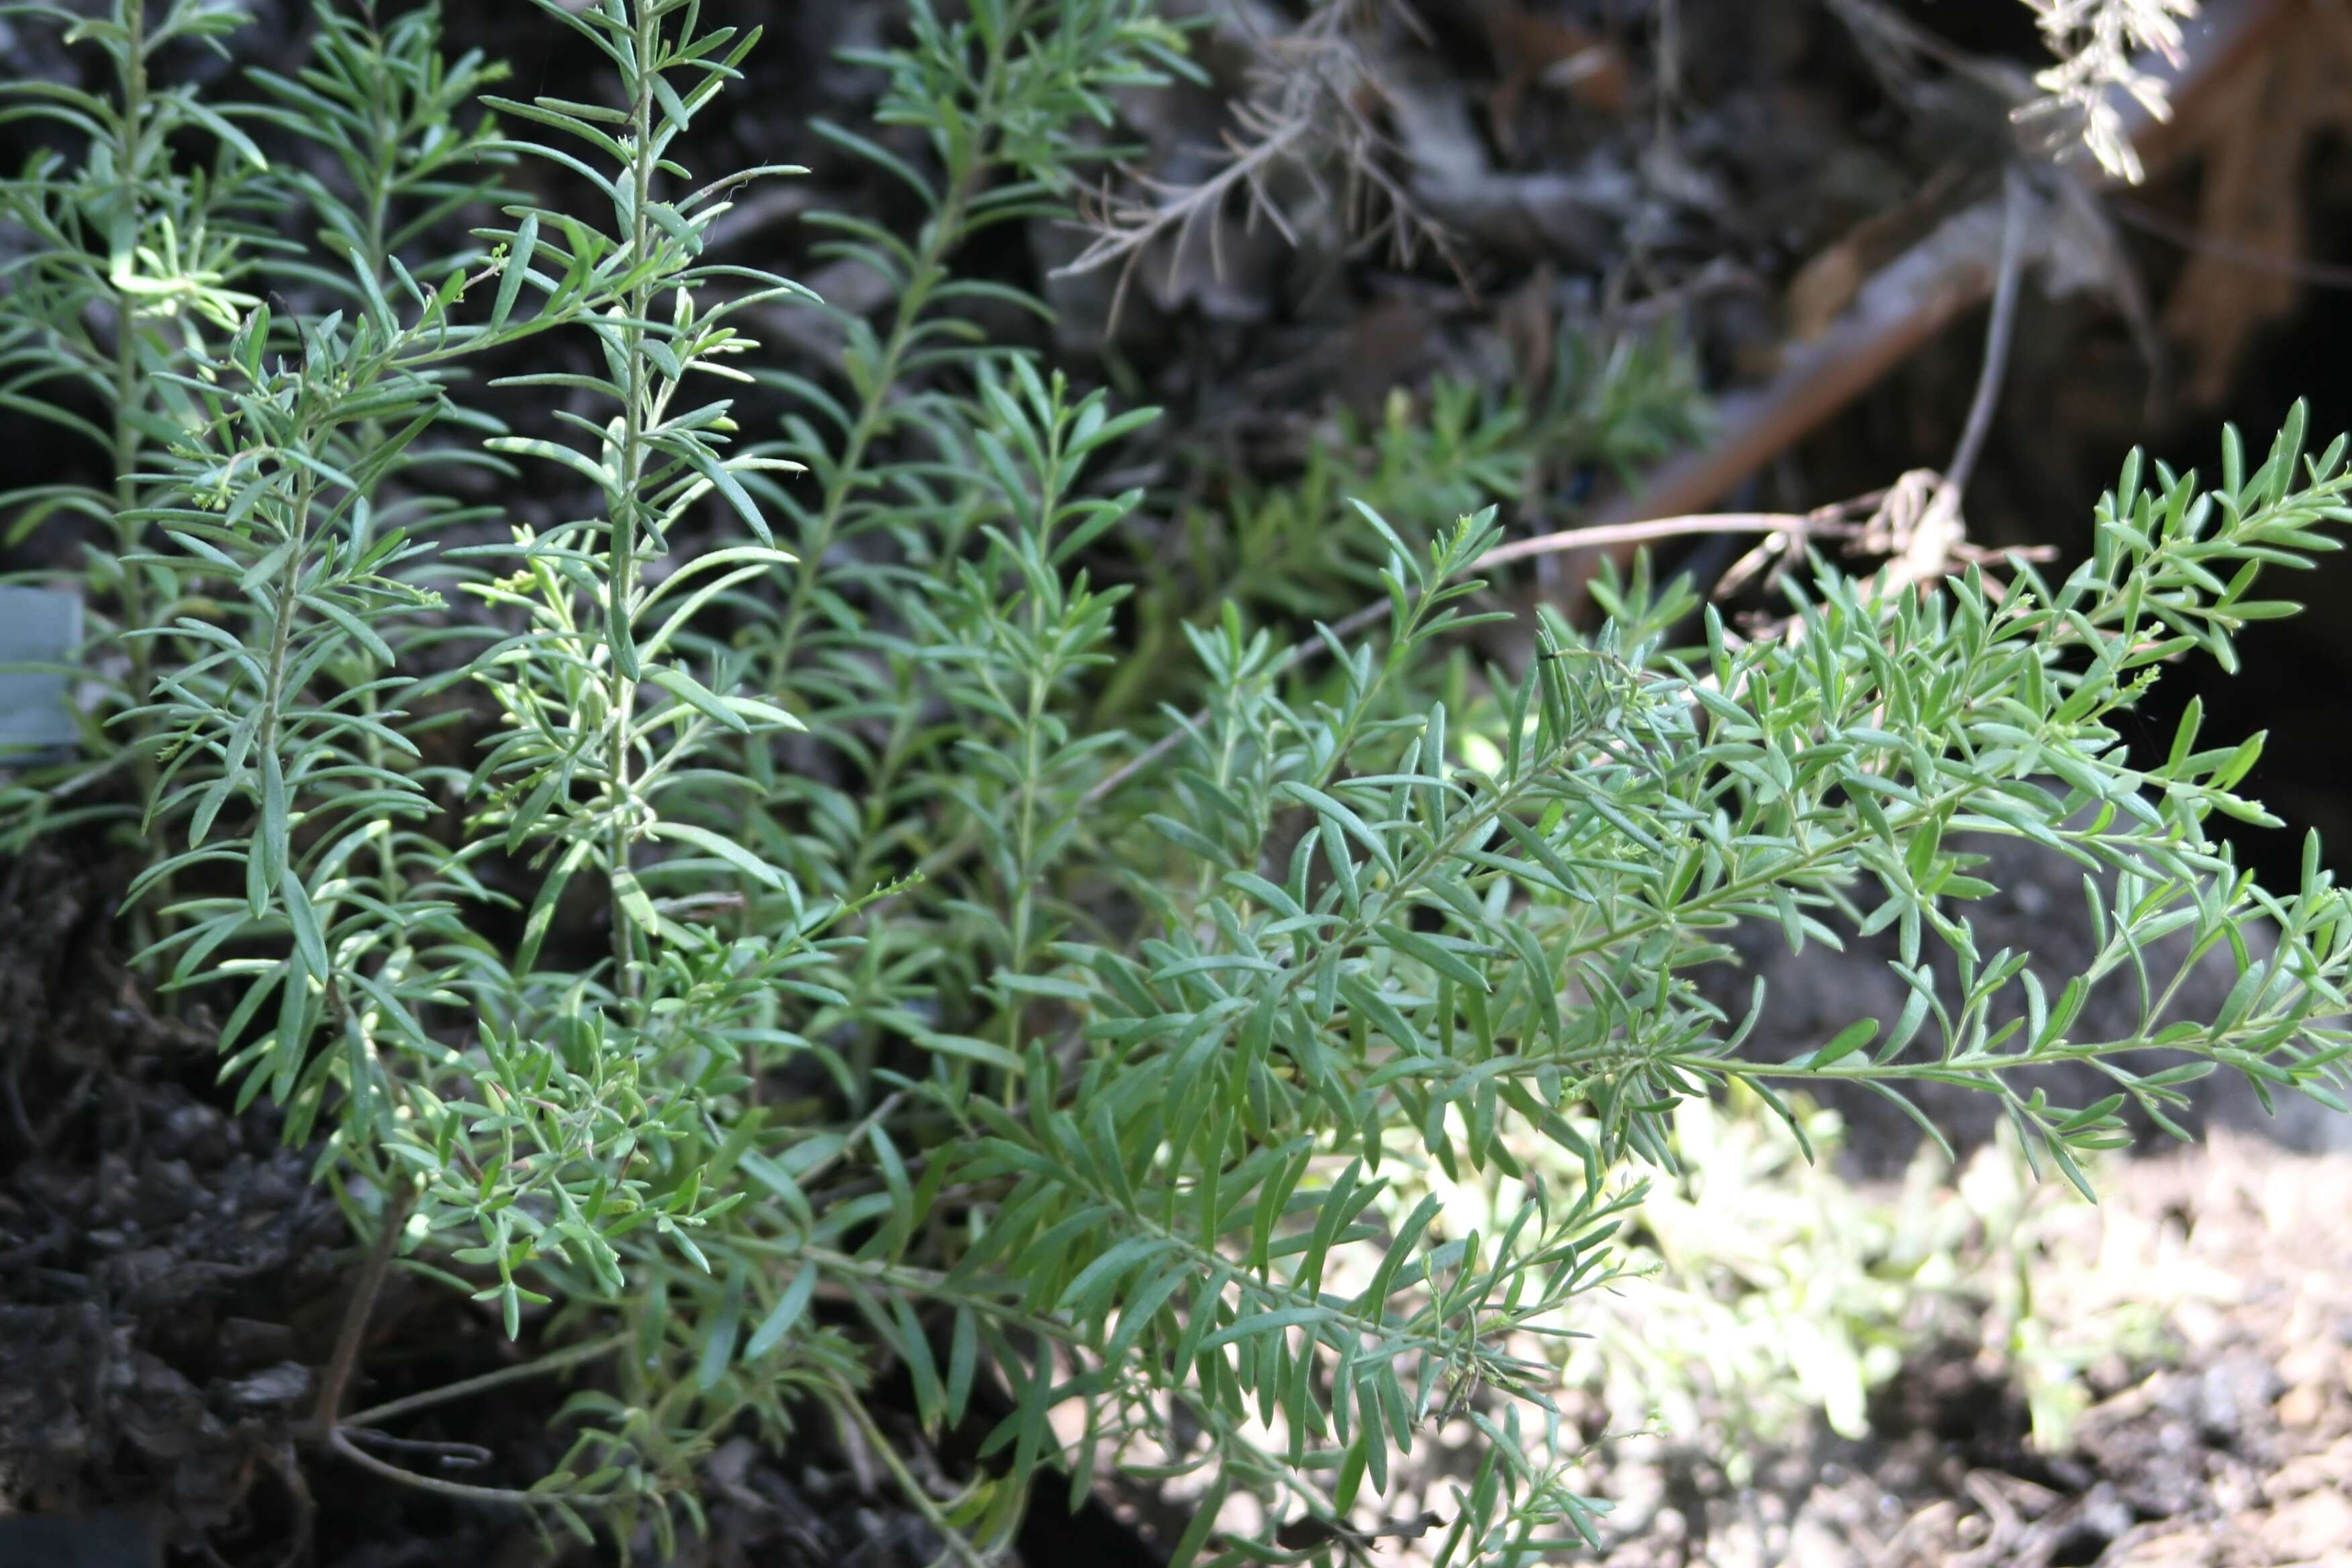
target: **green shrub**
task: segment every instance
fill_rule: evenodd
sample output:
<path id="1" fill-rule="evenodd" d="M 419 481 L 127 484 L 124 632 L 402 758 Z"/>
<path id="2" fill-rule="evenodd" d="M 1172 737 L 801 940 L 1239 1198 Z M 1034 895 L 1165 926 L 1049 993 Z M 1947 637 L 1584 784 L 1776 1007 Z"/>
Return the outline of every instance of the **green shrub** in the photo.
<path id="1" fill-rule="evenodd" d="M 145 972 L 165 989 L 224 986 L 220 1046 L 241 1106 L 268 1092 L 363 1232 L 559 1349 L 513 1376 L 604 1363 L 565 1412 L 577 1441 L 559 1470 L 515 1499 L 569 1529 L 668 1540 L 701 1454 L 747 1418 L 772 1436 L 819 1415 L 854 1426 L 968 1562 L 1005 1542 L 1036 1483 L 1076 1500 L 1109 1471 L 1202 1493 L 1180 1559 L 1322 1560 L 1350 1549 L 1420 1431 L 1461 1415 L 1486 1447 L 1441 1527 L 1443 1562 L 1526 1562 L 1591 1532 L 1597 1508 L 1565 1483 L 1580 1441 L 1546 1399 L 1579 1297 L 1614 1277 L 1642 1163 L 1668 1167 L 1676 1106 L 1740 1084 L 1804 1132 L 1775 1085 L 1949 1083 L 1998 1097 L 2028 1153 L 2075 1182 L 2132 1100 L 2158 1120 L 2215 1066 L 2332 1102 L 2352 927 L 2313 849 L 2291 895 L 2258 889 L 2210 837 L 2260 742 L 2200 749 L 2194 712 L 2160 764 L 2135 767 L 2116 728 L 2165 663 L 2291 606 L 2249 597 L 2261 567 L 2302 565 L 2344 513 L 2343 442 L 2306 462 L 2299 417 L 2251 473 L 2231 439 L 2216 489 L 2133 461 L 2080 568 L 1881 595 L 1822 565 L 1780 638 L 1669 646 L 1697 607 L 1680 586 L 1609 580 L 1595 636 L 1542 618 L 1522 674 L 1467 658 L 1494 510 L 1520 469 L 1464 469 L 1479 491 L 1433 512 L 1424 458 L 1386 474 L 1315 591 L 1370 574 L 1384 614 L 1360 639 L 1297 626 L 1300 584 L 1206 567 L 1142 596 L 1095 572 L 1150 552 L 1141 493 L 1100 494 L 1088 474 L 1151 421 L 992 341 L 982 318 L 1034 302 L 952 266 L 974 233 L 1063 211 L 1118 92 L 1187 68 L 1143 0 L 977 0 L 958 22 L 919 4 L 868 132 L 813 129 L 915 196 L 913 236 L 846 214 L 812 219 L 893 289 L 881 326 L 839 313 L 840 364 L 783 364 L 738 331 L 804 290 L 706 251 L 714 224 L 747 180 L 681 167 L 677 142 L 755 43 L 680 0 L 537 1 L 611 66 L 614 102 L 482 100 L 528 138 L 464 122 L 488 67 L 441 64 L 430 10 L 387 24 L 324 8 L 315 67 L 238 108 L 145 83 L 155 37 L 232 22 L 219 0 L 177 0 L 144 40 L 137 0 L 75 30 L 121 68 L 113 100 L 24 83 L 16 105 L 85 143 L 8 184 L 5 212 L 33 240 L 0 299 L 13 397 L 113 453 L 119 488 L 11 496 L 15 530 L 94 522 L 85 587 L 138 653 L 79 763 L 13 787 L 11 833 L 57 831 L 133 763 Z M 1910 1000 L 1792 1060 L 1760 1060 L 1690 983 L 1736 922 L 1761 918 L 1799 943 L 1895 928 Z M 2016 952 L 1977 951 L 1962 832 L 2023 836 L 2113 878 L 2091 972 L 2047 995 Z M 2151 1022 L 2169 998 L 2143 950 L 2174 930 L 2236 953 L 2242 978 L 2215 1017 L 2090 1040 L 2069 1034 L 2091 986 L 2135 988 Z M 960 1496 L 928 1494 L 865 1404 L 892 1365 L 933 1431 L 1004 1401 Z M 1606 461 L 1673 409 L 1620 367 L 1612 394 L 1525 418 Z M 483 464 L 503 491 L 560 486 L 562 522 L 446 500 L 436 469 Z M 2061 1107 L 2015 1076 L 2051 1061 L 2095 1061 L 2115 1092 Z M 499 381 L 553 405 L 528 430 L 498 426 L 467 370 L 526 363 Z M 791 401 L 780 439 L 740 444 L 734 408 L 754 395 Z M 50 396 L 43 355 L 101 396 L 110 427 Z M 593 194 L 601 210 L 483 184 L 508 170 Z M 1192 672 L 1132 643 L 1138 623 L 1178 630 Z M 272 163 L 239 124 L 332 149 Z M 1958 955 L 1960 995 L 1939 995 L 1922 956 L 1932 942 Z M 331 1369 L 323 1432 L 351 1461 L 400 1474 L 340 1436 Z M 1234 1494 L 1262 1505 L 1254 1531 L 1212 1533 Z M 2256 963 L 2238 934 L 2254 918 L 2277 925 L 2276 954 Z M 170 162 L 209 134 L 227 176 Z M 1281 525 L 1321 549 L 1329 507 Z M 436 248 L 457 214 L 478 244 Z"/>

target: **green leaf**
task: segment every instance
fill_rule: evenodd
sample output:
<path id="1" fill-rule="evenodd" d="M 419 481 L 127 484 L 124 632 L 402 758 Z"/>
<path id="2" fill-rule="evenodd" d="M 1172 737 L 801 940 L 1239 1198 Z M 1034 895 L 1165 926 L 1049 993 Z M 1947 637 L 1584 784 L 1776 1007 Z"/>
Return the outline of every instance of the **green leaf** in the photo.
<path id="1" fill-rule="evenodd" d="M 1865 1018 L 1850 1025 L 1817 1051 L 1792 1059 L 1785 1064 L 1785 1070 L 1798 1072 L 1821 1070 L 1835 1064 L 1860 1050 L 1876 1037 L 1881 1028 L 1880 1021 L 1874 1018 Z"/>
<path id="2" fill-rule="evenodd" d="M 719 1310 L 706 1328 L 698 1363 L 697 1388 L 706 1392 L 716 1386 L 734 1359 L 745 1286 L 742 1272 L 739 1268 L 729 1277 Z"/>
<path id="3" fill-rule="evenodd" d="M 1169 1568 L 1193 1568 L 1216 1525 L 1217 1519 L 1231 1486 L 1231 1480 L 1220 1472 L 1192 1508 L 1191 1519 L 1178 1539 L 1169 1560 Z"/>
<path id="4" fill-rule="evenodd" d="M 494 437 L 484 443 L 491 450 L 512 455 L 532 457 L 557 463 L 596 486 L 600 495 L 610 496 L 616 481 L 614 475 L 585 455 L 554 442 L 536 437 Z"/>
<path id="5" fill-rule="evenodd" d="M 261 757 L 263 779 L 262 815 L 257 843 L 263 888 L 281 887 L 287 877 L 290 853 L 289 811 L 285 776 L 276 750 L 265 750 Z M 265 913 L 266 906 L 257 899 L 253 901 L 251 911 L 257 919 Z"/>
<path id="6" fill-rule="evenodd" d="M 299 877 L 289 871 L 281 879 L 280 890 L 296 942 L 310 973 L 324 977 L 331 973 L 321 929 L 306 889 Z"/>
<path id="7" fill-rule="evenodd" d="M 1453 980 L 1483 993 L 1491 989 L 1484 974 L 1455 952 L 1426 935 L 1398 925 L 1384 925 L 1375 928 L 1375 934 L 1382 943 Z"/>
<path id="8" fill-rule="evenodd" d="M 1002 1046 L 971 1037 L 921 1030 L 914 1036 L 914 1042 L 924 1049 L 973 1060 L 1015 1075 L 1024 1072 L 1024 1067 L 1019 1058 Z"/>
<path id="9" fill-rule="evenodd" d="M 634 871 L 624 868 L 611 872 L 611 886 L 615 900 L 633 923 L 650 933 L 659 935 L 662 930 L 662 923 L 652 902 Z"/>
<path id="10" fill-rule="evenodd" d="M 805 726 L 798 717 L 774 705 L 755 699 L 729 695 L 719 699 L 725 705 L 752 723 L 795 731 L 804 731 Z"/>
<path id="11" fill-rule="evenodd" d="M 959 1306 L 953 1315 L 950 1360 L 945 1384 L 946 1421 L 950 1426 L 960 1425 L 964 1418 L 976 1371 L 979 1333 L 976 1315 L 970 1308 Z"/>
<path id="12" fill-rule="evenodd" d="M 539 220 L 536 214 L 527 214 L 520 221 L 503 263 L 489 324 L 493 332 L 506 324 L 517 301 L 536 247 L 539 232 Z"/>
<path id="13" fill-rule="evenodd" d="M 764 545 L 773 546 L 773 536 L 756 504 L 729 468 L 698 442 L 688 440 L 677 444 L 676 453 L 719 491 Z"/>
<path id="14" fill-rule="evenodd" d="M 1210 1334 L 1201 1342 L 1200 1351 L 1206 1353 L 1240 1340 L 1270 1335 L 1292 1326 L 1328 1324 L 1332 1315 L 1328 1310 L 1318 1307 L 1293 1307 L 1278 1309 L 1244 1317 L 1239 1321 Z"/>
<path id="15" fill-rule="evenodd" d="M 1319 815 L 1335 822 L 1365 848 L 1377 863 L 1393 875 L 1395 868 L 1387 846 L 1352 809 L 1327 794 L 1297 781 L 1286 780 L 1276 786 L 1276 793 L 1307 805 Z"/>
<path id="16" fill-rule="evenodd" d="M 743 716 L 683 670 L 673 666 L 666 666 L 646 673 L 645 678 L 728 729 L 739 733 L 749 733 L 751 725 Z"/>
<path id="17" fill-rule="evenodd" d="M 652 825 L 647 830 L 655 839 L 682 841 L 721 859 L 768 888 L 780 890 L 786 886 L 786 875 L 741 846 L 717 834 L 692 825 L 662 819 Z"/>

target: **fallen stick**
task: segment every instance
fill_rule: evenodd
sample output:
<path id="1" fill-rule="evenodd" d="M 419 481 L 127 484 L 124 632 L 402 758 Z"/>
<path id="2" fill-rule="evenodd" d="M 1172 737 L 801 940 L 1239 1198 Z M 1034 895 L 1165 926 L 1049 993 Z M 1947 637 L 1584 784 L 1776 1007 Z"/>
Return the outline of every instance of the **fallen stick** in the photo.
<path id="1" fill-rule="evenodd" d="M 1952 216 L 1923 240 L 1874 274 L 1844 313 L 1818 341 L 1789 346 L 1778 374 L 1759 388 L 1730 394 L 1717 404 L 1718 433 L 1710 444 L 1655 471 L 1639 491 L 1621 496 L 1593 515 L 1601 526 L 1706 510 L 1746 479 L 1836 415 L 1911 354 L 1990 296 L 2000 267 L 2003 196 L 1996 195 Z M 2207 0 L 2200 16 L 2188 25 L 2184 62 L 2179 68 L 2148 61 L 2147 69 L 2167 79 L 2176 119 L 2159 121 L 2134 99 L 2120 104 L 2137 152 L 2149 169 L 2159 168 L 2184 146 L 2180 123 L 2235 73 L 2255 60 L 2308 12 L 2309 0 Z"/>

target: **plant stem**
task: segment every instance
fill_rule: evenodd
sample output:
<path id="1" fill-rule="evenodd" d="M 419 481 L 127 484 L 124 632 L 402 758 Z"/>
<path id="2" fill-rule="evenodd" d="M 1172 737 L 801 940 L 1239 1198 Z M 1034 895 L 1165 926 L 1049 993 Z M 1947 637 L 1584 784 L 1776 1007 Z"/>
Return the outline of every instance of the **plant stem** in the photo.
<path id="1" fill-rule="evenodd" d="M 319 1429 L 331 1439 L 339 1436 L 340 1409 L 347 1385 L 356 1367 L 362 1340 L 406 1220 L 416 1199 L 415 1188 L 404 1182 L 388 1195 L 379 1227 L 344 1315 L 331 1359 L 322 1378 L 314 1418 Z"/>
<path id="2" fill-rule="evenodd" d="M 888 1469 L 899 1491 L 942 1539 L 950 1553 L 967 1568 L 988 1568 L 990 1559 L 979 1553 L 916 1479 L 858 1399 L 828 1400 L 836 1412 L 845 1415 Z"/>
<path id="3" fill-rule="evenodd" d="M 152 683 L 153 639 L 134 634 L 148 629 L 144 569 L 129 559 L 137 554 L 141 525 L 126 518 L 140 501 L 137 480 L 141 436 L 137 416 L 144 402 L 139 365 L 135 297 L 118 287 L 115 299 L 116 334 L 112 413 L 115 516 L 113 521 L 123 647 L 130 667 L 127 683 L 128 708 L 135 713 L 149 702 Z M 143 2 L 124 6 L 128 34 L 121 75 L 122 100 L 115 154 L 120 199 L 130 205 L 133 235 L 143 226 L 143 197 L 140 148 L 148 109 Z M 121 742 L 130 749 L 139 809 L 152 810 L 161 770 L 154 752 L 143 743 L 145 721 L 134 720 Z M 162 933 L 157 925 L 173 900 L 168 878 L 131 911 L 133 952 L 144 952 Z M 176 1013 L 180 997 L 169 993 L 166 1005 Z M 151 841 L 146 853 L 153 857 L 157 848 Z"/>
<path id="4" fill-rule="evenodd" d="M 276 587 L 276 600 L 261 718 L 256 738 L 256 755 L 269 757 L 276 743 L 280 717 L 286 704 L 285 676 L 295 616 L 295 602 L 305 556 L 308 519 L 316 481 L 308 469 L 303 469 L 287 531 L 289 542 L 287 558 Z M 289 865 L 292 860 L 290 845 L 288 849 Z"/>
<path id="5" fill-rule="evenodd" d="M 772 648 L 769 689 L 783 691 L 811 609 L 823 558 L 832 547 L 861 476 L 866 452 L 883 430 L 887 405 L 929 298 L 944 276 L 946 257 L 961 242 L 967 211 L 989 163 L 988 141 L 994 129 L 993 111 L 1006 63 L 1001 47 L 992 47 L 984 62 L 971 121 L 974 132 L 961 163 L 950 170 L 945 195 L 923 233 L 887 338 L 827 485 L 817 519 L 799 553 L 799 567 L 782 615 L 782 626 Z M 1017 25 L 1004 30 L 1007 37 L 1018 32 Z"/>
<path id="6" fill-rule="evenodd" d="M 614 637 L 625 637 L 635 610 L 638 510 L 644 479 L 646 406 L 650 397 L 648 362 L 643 351 L 645 321 L 651 304 L 651 283 L 641 279 L 631 290 L 623 351 L 629 376 L 619 455 L 621 468 L 610 532 L 606 609 Z M 622 904 L 617 883 L 628 871 L 635 804 L 629 788 L 630 731 L 635 697 L 636 677 L 620 668 L 618 647 L 614 647 L 608 763 L 612 819 L 607 854 L 614 888 L 610 912 L 615 994 L 634 1005 L 641 990 L 635 960 L 635 919 Z M 650 230 L 647 216 L 655 160 L 651 153 L 653 82 L 656 74 L 661 25 L 651 5 L 642 2 L 635 7 L 637 81 L 631 104 L 633 196 L 628 255 L 634 268 L 643 268 Z"/>
<path id="7" fill-rule="evenodd" d="M 117 551 L 120 557 L 134 553 L 138 526 L 123 518 L 138 502 L 136 479 L 140 435 L 134 414 L 141 402 L 133 295 L 118 288 L 116 298 L 116 344 L 113 417 Z M 121 199 L 131 206 L 131 228 L 136 234 L 142 215 L 141 145 L 146 111 L 147 80 L 144 60 L 144 4 L 126 6 L 128 31 L 121 78 L 122 103 L 115 155 Z M 126 653 L 131 667 L 131 698 L 133 707 L 143 705 L 148 697 L 152 655 L 147 637 L 125 637 Z M 144 629 L 145 614 L 140 569 L 124 564 L 121 588 L 125 631 Z M 155 768 L 152 757 L 143 754 L 140 769 L 142 799 L 150 798 Z"/>
<path id="8" fill-rule="evenodd" d="M 599 1359 L 627 1346 L 635 1336 L 627 1331 L 583 1342 L 532 1360 L 373 1406 L 341 1419 L 345 1426 L 375 1426 L 398 1416 L 528 1379 L 548 1375 Z"/>
<path id="9" fill-rule="evenodd" d="M 465 1500 L 525 1507 L 561 1503 L 574 1507 L 607 1507 L 621 1500 L 599 1494 L 532 1491 L 476 1486 L 424 1475 L 383 1461 L 359 1448 L 339 1427 L 327 1433 L 328 1445 L 345 1458 L 383 1478 L 444 1496 Z"/>

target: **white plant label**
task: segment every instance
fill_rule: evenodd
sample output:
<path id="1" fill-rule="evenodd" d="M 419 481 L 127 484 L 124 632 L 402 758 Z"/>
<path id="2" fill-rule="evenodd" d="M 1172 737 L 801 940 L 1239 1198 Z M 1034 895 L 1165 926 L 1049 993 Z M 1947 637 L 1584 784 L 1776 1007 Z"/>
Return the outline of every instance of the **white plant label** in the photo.
<path id="1" fill-rule="evenodd" d="M 78 731 L 71 705 L 71 678 L 68 671 L 82 637 L 82 602 L 78 595 L 18 585 L 0 585 L 0 767 L 56 758 L 73 750 Z"/>

